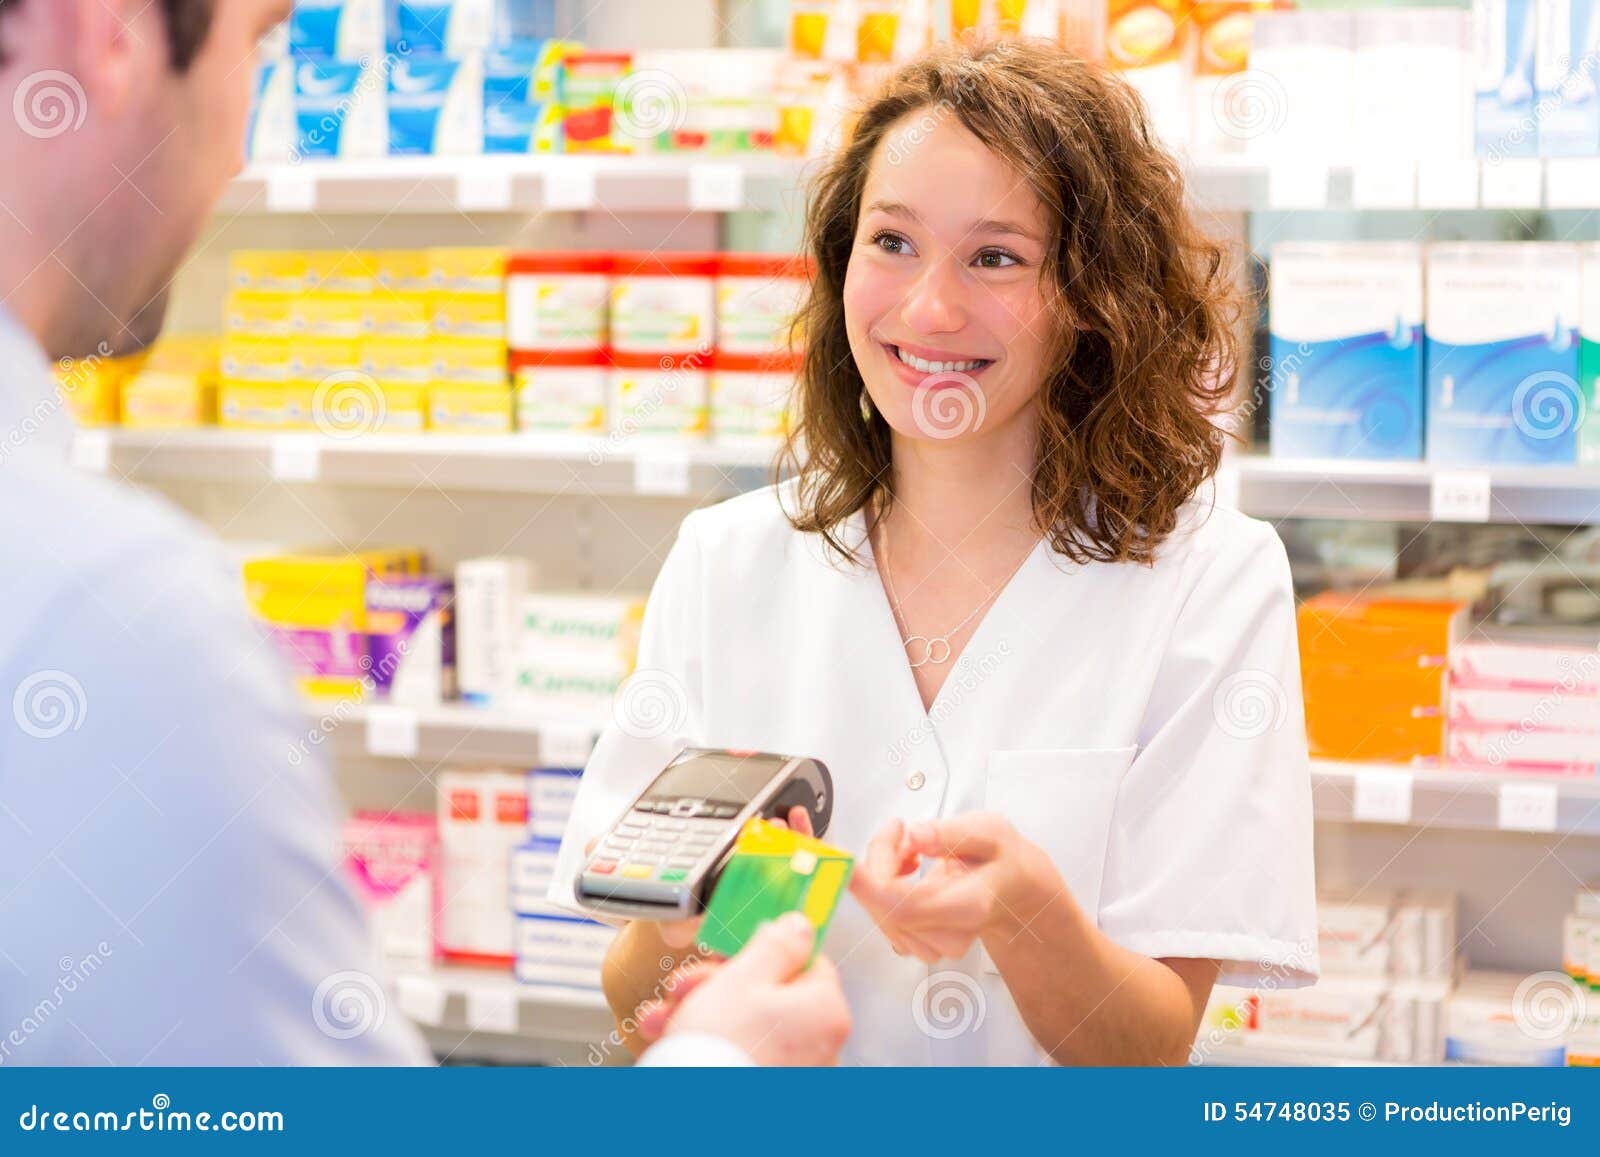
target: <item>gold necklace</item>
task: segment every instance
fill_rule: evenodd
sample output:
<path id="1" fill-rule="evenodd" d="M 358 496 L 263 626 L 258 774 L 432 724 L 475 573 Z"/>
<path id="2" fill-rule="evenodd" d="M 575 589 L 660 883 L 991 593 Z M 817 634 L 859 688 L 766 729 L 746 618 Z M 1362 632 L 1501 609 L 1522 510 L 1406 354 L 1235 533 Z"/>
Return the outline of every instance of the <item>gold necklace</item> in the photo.
<path id="1" fill-rule="evenodd" d="M 897 630 L 901 635 L 910 668 L 917 669 L 929 663 L 940 665 L 948 661 L 954 651 L 950 640 L 1000 594 L 1031 557 L 1037 544 L 1033 544 L 1003 582 L 980 601 L 956 626 L 941 634 L 930 636 L 918 634 L 907 634 L 907 622 L 895 588 L 890 566 L 887 533 L 886 527 L 880 536 L 882 544 L 882 569 L 887 585 Z M 921 644 L 921 657 L 913 657 L 913 644 Z"/>

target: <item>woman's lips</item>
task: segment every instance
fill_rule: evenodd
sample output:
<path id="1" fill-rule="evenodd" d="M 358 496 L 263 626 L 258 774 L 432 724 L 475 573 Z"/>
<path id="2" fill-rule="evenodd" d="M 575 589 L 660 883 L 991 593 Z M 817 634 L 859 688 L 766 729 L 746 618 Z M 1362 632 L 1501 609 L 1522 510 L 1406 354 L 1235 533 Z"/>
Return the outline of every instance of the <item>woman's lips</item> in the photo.
<path id="1" fill-rule="evenodd" d="M 988 359 L 977 367 L 965 370 L 923 371 L 901 360 L 896 351 L 897 347 L 890 343 L 881 343 L 885 356 L 901 379 L 913 387 L 929 389 L 963 388 L 968 381 L 976 379 L 996 363 Z M 976 360 L 947 358 L 937 360 L 945 361 Z"/>

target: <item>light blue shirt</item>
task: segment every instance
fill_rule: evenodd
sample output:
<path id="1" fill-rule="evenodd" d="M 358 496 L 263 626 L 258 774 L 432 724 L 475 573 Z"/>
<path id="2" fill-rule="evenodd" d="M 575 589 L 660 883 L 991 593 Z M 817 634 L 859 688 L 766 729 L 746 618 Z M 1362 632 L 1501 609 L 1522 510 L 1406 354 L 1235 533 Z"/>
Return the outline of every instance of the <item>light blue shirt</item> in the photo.
<path id="1" fill-rule="evenodd" d="M 162 501 L 74 469 L 67 460 L 73 427 L 40 349 L 9 314 L 0 309 L 0 737 L 0 1065 L 165 1065 L 414 1064 L 431 1060 L 417 1032 L 383 994 L 380 960 L 340 865 L 337 799 L 288 680 L 245 611 L 240 577 L 205 531 Z M 738 1063 L 744 1055 L 725 1041 L 688 1037 L 652 1051 L 651 1063 Z"/>
<path id="2" fill-rule="evenodd" d="M 431 1059 L 416 1031 L 383 996 L 379 958 L 339 863 L 338 802 L 322 762 L 298 756 L 309 726 L 267 642 L 248 620 L 239 576 L 205 531 L 156 498 L 74 470 L 66 458 L 73 428 L 38 347 L 9 314 L 0 311 L 0 510 L 5 559 L 0 565 L 0 1065 L 414 1064 Z"/>

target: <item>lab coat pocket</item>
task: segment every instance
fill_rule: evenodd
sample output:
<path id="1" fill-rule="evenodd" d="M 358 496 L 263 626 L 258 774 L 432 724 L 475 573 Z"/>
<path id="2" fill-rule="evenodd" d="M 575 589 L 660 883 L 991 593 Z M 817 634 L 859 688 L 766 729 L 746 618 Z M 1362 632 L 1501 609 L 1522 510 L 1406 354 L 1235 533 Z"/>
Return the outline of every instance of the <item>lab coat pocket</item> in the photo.
<path id="1" fill-rule="evenodd" d="M 991 753 L 988 763 L 984 807 L 1007 818 L 1021 836 L 1043 849 L 1050 857 L 1076 902 L 1088 913 L 1097 913 L 1114 803 L 1123 777 L 1138 750 L 1134 745 L 1125 748 L 1000 750 Z M 986 971 L 997 971 L 985 950 L 980 959 Z"/>

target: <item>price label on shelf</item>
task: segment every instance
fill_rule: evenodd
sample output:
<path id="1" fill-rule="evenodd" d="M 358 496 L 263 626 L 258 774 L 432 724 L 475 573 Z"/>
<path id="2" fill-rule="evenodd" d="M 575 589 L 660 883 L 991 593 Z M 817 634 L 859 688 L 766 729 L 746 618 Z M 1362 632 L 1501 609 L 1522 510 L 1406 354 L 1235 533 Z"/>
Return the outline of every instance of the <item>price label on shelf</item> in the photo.
<path id="1" fill-rule="evenodd" d="M 1491 479 L 1489 474 L 1482 472 L 1440 471 L 1432 474 L 1430 492 L 1430 512 L 1432 521 L 1471 522 L 1487 522 L 1490 515 Z"/>
<path id="2" fill-rule="evenodd" d="M 1502 158 L 1486 160 L 1481 166 L 1481 203 L 1484 208 L 1497 209 L 1538 209 L 1542 204 L 1544 163 L 1535 158 Z"/>
<path id="3" fill-rule="evenodd" d="M 1267 170 L 1267 208 L 1278 210 L 1313 210 L 1326 208 L 1328 200 L 1329 171 L 1327 166 L 1309 162 L 1285 161 L 1273 163 Z"/>
<path id="4" fill-rule="evenodd" d="M 447 991 L 431 977 L 416 975 L 400 975 L 395 982 L 397 1002 L 403 1014 L 419 1025 L 432 1027 L 442 1024 L 448 999 Z"/>
<path id="5" fill-rule="evenodd" d="M 1477 159 L 1426 159 L 1418 163 L 1417 200 L 1420 207 L 1432 209 L 1474 209 L 1478 206 L 1479 166 Z"/>
<path id="6" fill-rule="evenodd" d="M 689 494 L 690 474 L 690 460 L 688 454 L 654 450 L 641 453 L 634 460 L 634 487 L 637 493 L 644 495 L 658 495 L 681 496 Z"/>
<path id="7" fill-rule="evenodd" d="M 111 440 L 108 430 L 80 429 L 74 433 L 70 456 L 72 465 L 81 470 L 104 474 L 110 470 L 111 458 Z"/>
<path id="8" fill-rule="evenodd" d="M 597 202 L 597 174 L 595 168 L 585 161 L 556 157 L 543 171 L 543 195 L 545 209 L 553 211 L 581 211 L 594 208 Z"/>
<path id="9" fill-rule="evenodd" d="M 1412 818 L 1414 777 L 1408 772 L 1383 769 L 1362 769 L 1355 773 L 1352 819 L 1358 822 L 1409 824 Z"/>
<path id="10" fill-rule="evenodd" d="M 407 708 L 389 705 L 372 705 L 367 712 L 366 746 L 369 754 L 380 757 L 415 758 L 419 749 L 419 722 L 415 712 Z"/>
<path id="11" fill-rule="evenodd" d="M 1545 205 L 1552 209 L 1587 209 L 1600 208 L 1600 157 L 1552 157 L 1545 162 Z"/>
<path id="12" fill-rule="evenodd" d="M 540 727 L 539 734 L 539 756 L 541 766 L 555 768 L 581 768 L 586 766 L 596 740 L 595 732 L 590 728 Z"/>
<path id="13" fill-rule="evenodd" d="M 1363 210 L 1404 209 L 1414 208 L 1417 200 L 1417 172 L 1415 163 L 1403 158 L 1359 161 L 1352 171 L 1352 207 Z"/>
<path id="14" fill-rule="evenodd" d="M 1555 831 L 1557 826 L 1559 797 L 1557 788 L 1553 784 L 1508 782 L 1500 784 L 1498 802 L 1498 825 L 1501 830 L 1546 833 Z"/>
<path id="15" fill-rule="evenodd" d="M 515 1034 L 518 1030 L 518 992 L 514 989 L 469 990 L 466 994 L 466 1018 L 470 1030 L 506 1034 Z"/>
<path id="16" fill-rule="evenodd" d="M 512 209 L 513 186 L 511 173 L 503 170 L 474 170 L 464 172 L 458 177 L 456 195 L 457 206 L 463 213 L 484 212 L 506 212 Z"/>
<path id="17" fill-rule="evenodd" d="M 270 466 L 272 477 L 279 482 L 315 482 L 320 476 L 320 448 L 314 440 L 309 437 L 288 435 L 277 438 L 271 443 Z"/>
<path id="18" fill-rule="evenodd" d="M 698 164 L 690 168 L 688 188 L 689 208 L 693 211 L 726 212 L 743 209 L 744 195 L 743 173 L 739 166 L 732 164 Z"/>
<path id="19" fill-rule="evenodd" d="M 298 165 L 286 164 L 273 167 L 268 171 L 266 181 L 266 195 L 267 207 L 270 212 L 285 213 L 308 213 L 315 209 L 317 194 L 317 179 Z"/>

